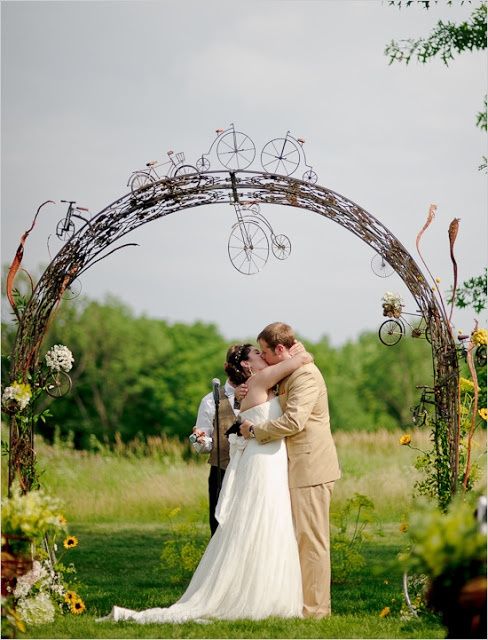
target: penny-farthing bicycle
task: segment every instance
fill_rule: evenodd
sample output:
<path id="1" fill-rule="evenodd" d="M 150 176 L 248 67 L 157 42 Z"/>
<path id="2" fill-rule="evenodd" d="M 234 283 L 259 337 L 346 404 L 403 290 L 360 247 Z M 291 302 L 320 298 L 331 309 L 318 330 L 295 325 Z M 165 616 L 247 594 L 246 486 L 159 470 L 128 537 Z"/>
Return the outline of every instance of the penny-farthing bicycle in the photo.
<path id="1" fill-rule="evenodd" d="M 266 265 L 269 255 L 269 242 L 266 230 L 270 235 L 272 253 L 278 260 L 285 260 L 291 254 L 291 242 L 285 234 L 275 234 L 270 223 L 261 213 L 258 204 L 252 202 L 242 205 L 234 204 L 237 221 L 232 227 L 228 242 L 228 253 L 230 261 L 236 270 L 246 275 L 252 275 L 258 273 Z"/>
<path id="2" fill-rule="evenodd" d="M 235 129 L 234 124 L 232 124 L 225 130 L 220 128 L 216 130 L 216 137 L 207 152 L 201 155 L 196 162 L 197 169 L 201 172 L 210 170 L 210 162 L 209 157 L 214 147 L 218 159 L 222 166 L 230 171 L 244 170 L 251 165 L 254 160 L 256 153 L 255 145 L 249 136 Z"/>
<path id="3" fill-rule="evenodd" d="M 302 174 L 302 180 L 314 184 L 317 182 L 318 177 L 312 166 L 307 163 L 305 152 L 303 148 L 305 141 L 303 138 L 294 138 L 289 130 L 284 138 L 277 138 L 270 141 L 263 147 L 261 154 L 261 165 L 266 173 L 291 175 L 297 170 L 301 162 L 302 157 L 307 170 Z"/>

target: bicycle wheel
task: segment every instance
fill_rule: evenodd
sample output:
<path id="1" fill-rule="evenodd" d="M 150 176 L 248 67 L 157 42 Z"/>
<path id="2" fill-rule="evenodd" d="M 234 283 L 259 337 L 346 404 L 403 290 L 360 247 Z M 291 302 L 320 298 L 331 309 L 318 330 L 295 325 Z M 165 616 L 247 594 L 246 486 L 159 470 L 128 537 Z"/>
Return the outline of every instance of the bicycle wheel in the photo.
<path id="1" fill-rule="evenodd" d="M 477 347 L 475 351 L 474 358 L 475 363 L 478 367 L 482 367 L 486 365 L 487 361 L 487 349 L 486 345 L 481 345 Z"/>
<path id="2" fill-rule="evenodd" d="M 287 138 L 278 138 L 270 141 L 263 147 L 261 154 L 261 164 L 264 170 L 269 173 L 283 173 L 288 176 L 292 175 L 296 170 L 300 163 L 300 151 L 297 145 L 291 140 Z"/>
<path id="3" fill-rule="evenodd" d="M 129 186 L 134 197 L 143 201 L 151 199 L 154 195 L 155 191 L 153 178 L 147 173 L 143 172 L 135 172 L 129 180 Z"/>
<path id="4" fill-rule="evenodd" d="M 67 286 L 63 294 L 62 298 L 65 300 L 71 300 L 77 298 L 80 294 L 82 290 L 82 284 L 79 279 L 75 279 L 71 284 Z"/>
<path id="5" fill-rule="evenodd" d="M 62 218 L 58 223 L 56 227 L 56 235 L 59 239 L 64 241 L 69 239 L 74 234 L 75 230 L 75 225 L 71 219 L 67 225 L 66 222 L 66 218 Z"/>
<path id="6" fill-rule="evenodd" d="M 412 421 L 415 426 L 420 427 L 424 425 L 426 421 L 427 417 L 427 411 L 423 405 L 423 403 L 419 403 L 419 404 L 415 406 L 412 410 Z"/>
<path id="7" fill-rule="evenodd" d="M 302 180 L 311 184 L 316 184 L 318 179 L 318 177 L 317 173 L 310 169 L 303 174 L 302 179 Z"/>
<path id="8" fill-rule="evenodd" d="M 253 141 L 244 133 L 237 131 L 229 131 L 220 138 L 217 146 L 216 153 L 220 162 L 226 169 L 233 170 L 243 170 L 250 166 L 254 160 L 256 151 Z"/>
<path id="9" fill-rule="evenodd" d="M 202 156 L 196 161 L 196 167 L 199 172 L 201 172 L 206 171 L 210 169 L 210 162 L 206 157 Z"/>
<path id="10" fill-rule="evenodd" d="M 274 255 L 277 259 L 282 260 L 286 259 L 290 255 L 291 251 L 291 242 L 287 236 L 283 234 L 276 235 L 272 239 L 272 251 Z"/>
<path id="11" fill-rule="evenodd" d="M 394 270 L 385 259 L 380 254 L 376 254 L 371 261 L 371 269 L 377 276 L 382 277 L 387 277 L 391 276 L 394 272 Z"/>
<path id="12" fill-rule="evenodd" d="M 183 164 L 183 165 L 178 166 L 174 173 L 173 177 L 177 177 L 183 175 L 195 174 L 199 173 L 196 167 L 192 165 L 187 164 Z"/>
<path id="13" fill-rule="evenodd" d="M 50 373 L 44 387 L 48 395 L 54 398 L 62 397 L 69 393 L 72 387 L 72 382 L 70 376 L 63 371 Z"/>
<path id="14" fill-rule="evenodd" d="M 387 346 L 392 346 L 398 343 L 402 337 L 404 332 L 403 326 L 396 320 L 391 319 L 382 323 L 379 329 L 379 338 L 382 343 Z"/>
<path id="15" fill-rule="evenodd" d="M 268 259 L 269 253 L 269 246 L 268 239 L 264 231 L 256 222 L 245 220 L 243 222 L 234 224 L 231 230 L 228 242 L 228 252 L 229 258 L 234 268 L 245 275 L 252 275 L 259 272 L 265 265 Z"/>

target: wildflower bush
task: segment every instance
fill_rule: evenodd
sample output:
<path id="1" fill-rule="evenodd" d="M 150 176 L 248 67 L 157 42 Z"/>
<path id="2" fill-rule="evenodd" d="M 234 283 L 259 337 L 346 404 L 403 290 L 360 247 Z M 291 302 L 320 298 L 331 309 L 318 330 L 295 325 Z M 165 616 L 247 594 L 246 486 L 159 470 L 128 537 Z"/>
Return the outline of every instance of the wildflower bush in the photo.
<path id="1" fill-rule="evenodd" d="M 338 531 L 332 536 L 331 543 L 332 575 L 334 583 L 342 583 L 347 581 L 348 576 L 364 566 L 365 560 L 361 550 L 364 543 L 368 536 L 366 529 L 374 520 L 374 503 L 365 495 L 357 493 L 347 500 L 338 514 Z"/>

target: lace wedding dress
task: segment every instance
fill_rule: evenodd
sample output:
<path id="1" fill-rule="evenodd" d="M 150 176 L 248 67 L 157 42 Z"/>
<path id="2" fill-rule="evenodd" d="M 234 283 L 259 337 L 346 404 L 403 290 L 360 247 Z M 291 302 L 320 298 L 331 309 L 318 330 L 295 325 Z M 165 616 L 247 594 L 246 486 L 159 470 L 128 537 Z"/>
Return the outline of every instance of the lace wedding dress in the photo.
<path id="1" fill-rule="evenodd" d="M 177 623 L 191 620 L 228 619 L 262 619 L 270 616 L 285 617 L 302 617 L 302 585 L 297 544 L 294 534 L 288 485 L 286 444 L 283 439 L 261 445 L 255 440 L 246 440 L 233 434 L 230 438 L 231 459 L 226 472 L 216 512 L 219 527 L 211 539 L 186 591 L 179 601 L 167 608 L 153 608 L 138 612 L 115 606 L 110 614 L 99 621 L 111 620 L 116 621 L 128 620 L 140 623 Z M 241 416 L 256 423 L 279 417 L 282 411 L 277 397 L 272 400 L 242 412 Z"/>

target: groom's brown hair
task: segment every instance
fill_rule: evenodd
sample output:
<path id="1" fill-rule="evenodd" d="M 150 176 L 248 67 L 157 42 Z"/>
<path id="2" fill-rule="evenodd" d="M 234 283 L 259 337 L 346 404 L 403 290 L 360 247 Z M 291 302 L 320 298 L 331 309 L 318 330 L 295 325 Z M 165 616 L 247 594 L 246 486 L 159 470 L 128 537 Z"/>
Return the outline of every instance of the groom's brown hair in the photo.
<path id="1" fill-rule="evenodd" d="M 291 326 L 281 322 L 275 322 L 266 326 L 257 337 L 257 340 L 264 340 L 268 346 L 274 350 L 279 343 L 289 349 L 295 343 L 295 335 Z"/>

